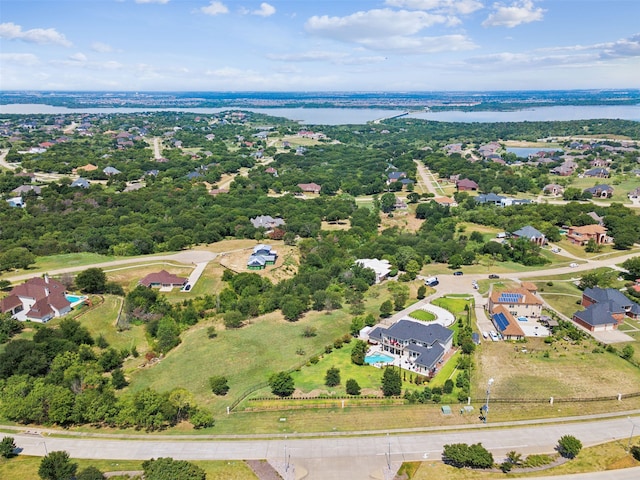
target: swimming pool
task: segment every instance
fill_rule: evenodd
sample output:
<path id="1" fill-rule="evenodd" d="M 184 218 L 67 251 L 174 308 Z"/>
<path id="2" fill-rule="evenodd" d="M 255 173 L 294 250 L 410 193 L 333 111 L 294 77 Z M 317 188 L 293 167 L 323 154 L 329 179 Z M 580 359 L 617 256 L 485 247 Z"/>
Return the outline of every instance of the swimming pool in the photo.
<path id="1" fill-rule="evenodd" d="M 519 317 L 516 319 L 520 322 L 527 322 L 528 320 L 528 318 L 526 317 Z"/>
<path id="2" fill-rule="evenodd" d="M 378 352 L 372 355 L 369 355 L 365 357 L 365 363 L 369 364 L 382 363 L 392 363 L 394 360 L 394 358 L 388 355 L 383 354 Z"/>
<path id="3" fill-rule="evenodd" d="M 82 296 L 69 294 L 65 294 L 66 299 L 72 304 L 74 304 L 82 301 L 86 299 L 87 298 L 86 296 Z"/>

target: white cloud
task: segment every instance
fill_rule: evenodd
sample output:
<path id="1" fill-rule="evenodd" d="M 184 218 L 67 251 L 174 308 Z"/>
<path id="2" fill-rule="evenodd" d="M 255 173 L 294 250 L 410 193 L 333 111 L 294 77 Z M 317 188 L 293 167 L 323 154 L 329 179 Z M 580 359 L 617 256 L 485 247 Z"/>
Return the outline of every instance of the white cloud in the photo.
<path id="1" fill-rule="evenodd" d="M 11 40 L 21 40 L 29 43 L 44 44 L 55 44 L 67 47 L 73 46 L 71 42 L 67 40 L 65 36 L 52 28 L 46 29 L 40 29 L 40 28 L 23 31 L 21 26 L 10 22 L 0 24 L 0 38 L 3 38 Z"/>
<path id="2" fill-rule="evenodd" d="M 461 51 L 474 49 L 478 47 L 469 39 L 463 35 L 447 35 L 435 37 L 412 37 L 394 36 L 381 39 L 368 39 L 366 43 L 362 42 L 368 49 L 404 54 L 429 54 L 442 52 Z"/>
<path id="3" fill-rule="evenodd" d="M 469 14 L 484 7 L 481 1 L 473 0 L 386 0 L 385 4 L 396 7 L 407 8 L 413 10 L 433 10 L 439 12 L 455 14 Z"/>
<path id="4" fill-rule="evenodd" d="M 289 54 L 270 54 L 266 57 L 272 60 L 288 62 L 326 62 L 337 65 L 360 65 L 365 64 L 378 63 L 385 60 L 385 56 L 364 56 L 360 57 L 338 52 L 328 51 L 310 51 L 308 52 Z"/>
<path id="5" fill-rule="evenodd" d="M 361 11 L 345 17 L 313 16 L 306 22 L 305 27 L 310 33 L 321 36 L 349 42 L 361 43 L 376 39 L 383 39 L 389 36 L 414 34 L 425 28 L 438 24 L 448 23 L 447 17 L 440 15 L 432 15 L 424 12 L 404 11 L 396 11 L 389 9 L 377 9 L 368 11 Z"/>
<path id="6" fill-rule="evenodd" d="M 83 53 L 79 52 L 69 56 L 69 59 L 73 61 L 80 62 L 85 62 L 87 61 L 87 57 Z"/>
<path id="7" fill-rule="evenodd" d="M 39 62 L 37 55 L 26 53 L 0 53 L 0 61 L 3 64 L 11 64 L 25 66 L 30 66 L 37 65 Z"/>
<path id="8" fill-rule="evenodd" d="M 640 57 L 640 33 L 634 35 L 627 39 L 623 39 L 604 46 L 601 56 L 605 58 L 632 57 Z"/>
<path id="9" fill-rule="evenodd" d="M 94 51 L 101 53 L 108 53 L 113 52 L 113 48 L 109 45 L 101 42 L 95 42 L 91 44 L 91 49 Z"/>
<path id="10" fill-rule="evenodd" d="M 260 4 L 260 9 L 250 12 L 254 15 L 265 17 L 268 17 L 274 14 L 275 14 L 276 10 L 273 6 L 265 2 L 264 2 Z"/>
<path id="11" fill-rule="evenodd" d="M 211 1 L 210 5 L 200 8 L 201 12 L 208 15 L 215 16 L 221 14 L 225 14 L 229 12 L 229 10 L 227 6 L 221 2 L 217 1 Z"/>
<path id="12" fill-rule="evenodd" d="M 170 0 L 135 0 L 135 3 L 142 4 L 147 4 L 151 3 L 160 4 L 165 4 L 169 3 Z"/>
<path id="13" fill-rule="evenodd" d="M 496 11 L 490 14 L 482 24 L 485 27 L 503 26 L 512 28 L 524 23 L 528 23 L 542 20 L 545 10 L 539 8 L 535 8 L 532 0 L 519 0 L 508 6 L 498 3 L 494 3 L 493 7 Z"/>

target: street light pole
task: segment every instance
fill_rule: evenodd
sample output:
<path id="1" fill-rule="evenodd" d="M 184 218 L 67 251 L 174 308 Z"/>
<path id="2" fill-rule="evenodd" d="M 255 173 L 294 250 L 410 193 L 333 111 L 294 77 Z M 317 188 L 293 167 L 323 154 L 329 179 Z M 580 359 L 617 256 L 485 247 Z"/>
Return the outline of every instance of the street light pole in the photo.
<path id="1" fill-rule="evenodd" d="M 493 378 L 490 378 L 488 382 L 486 396 L 485 410 L 484 421 L 485 425 L 487 423 L 488 417 L 489 406 L 490 392 L 491 385 L 493 384 L 494 380 Z"/>
<path id="2" fill-rule="evenodd" d="M 626 450 L 629 452 L 631 447 L 631 444 L 633 437 L 635 427 L 638 426 L 630 417 L 627 417 L 627 419 L 631 422 L 632 426 L 631 433 L 628 442 Z"/>

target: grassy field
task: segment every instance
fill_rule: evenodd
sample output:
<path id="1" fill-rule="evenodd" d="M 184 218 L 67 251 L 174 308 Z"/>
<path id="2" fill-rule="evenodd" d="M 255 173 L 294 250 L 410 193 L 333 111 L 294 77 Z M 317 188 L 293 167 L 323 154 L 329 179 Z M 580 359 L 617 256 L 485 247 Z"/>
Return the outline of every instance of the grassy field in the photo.
<path id="1" fill-rule="evenodd" d="M 208 480 L 246 480 L 258 478 L 244 461 L 192 461 L 197 465 L 204 469 Z M 39 479 L 38 470 L 42 457 L 18 456 L 8 460 L 0 457 L 0 478 L 8 480 L 13 479 Z M 142 471 L 142 461 L 120 460 L 96 460 L 72 459 L 72 463 L 78 463 L 78 472 L 89 466 L 93 466 L 104 472 L 127 471 Z"/>
<path id="2" fill-rule="evenodd" d="M 424 480 L 436 478 L 440 480 L 483 480 L 509 478 L 526 478 L 543 476 L 564 475 L 588 472 L 607 472 L 607 478 L 613 478 L 611 471 L 623 468 L 627 468 L 640 466 L 639 462 L 626 452 L 626 441 L 615 441 L 609 443 L 582 449 L 576 458 L 563 464 L 540 471 L 535 472 L 519 473 L 517 468 L 513 469 L 508 475 L 500 472 L 491 472 L 466 469 L 460 469 L 446 465 L 439 460 L 432 460 L 425 462 L 408 464 L 404 471 L 410 473 L 409 480 Z"/>
<path id="3" fill-rule="evenodd" d="M 436 319 L 436 316 L 432 313 L 425 310 L 416 310 L 408 314 L 410 317 L 418 320 L 428 322 L 432 321 Z"/>
<path id="4" fill-rule="evenodd" d="M 505 342 L 485 342 L 479 350 L 476 373 L 473 378 L 474 392 L 482 392 L 491 376 L 495 381 L 492 388 L 492 396 L 506 398 L 590 398 L 638 392 L 640 383 L 640 370 L 636 368 L 616 355 L 607 352 L 593 353 L 597 345 L 591 338 L 578 343 L 562 340 L 548 346 L 540 339 L 528 339 L 527 344 L 519 344 L 515 347 L 527 346 L 527 353 L 518 352 L 513 344 Z"/>

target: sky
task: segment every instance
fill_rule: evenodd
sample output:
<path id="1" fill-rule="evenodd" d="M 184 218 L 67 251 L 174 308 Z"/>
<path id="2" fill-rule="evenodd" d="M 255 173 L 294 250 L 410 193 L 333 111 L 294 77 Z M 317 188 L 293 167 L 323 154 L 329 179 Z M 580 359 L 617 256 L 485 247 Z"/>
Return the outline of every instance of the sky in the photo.
<path id="1" fill-rule="evenodd" d="M 0 90 L 169 91 L 458 91 L 640 88 L 640 0 L 270 0 L 266 2 L 244 0 L 0 0 Z"/>

